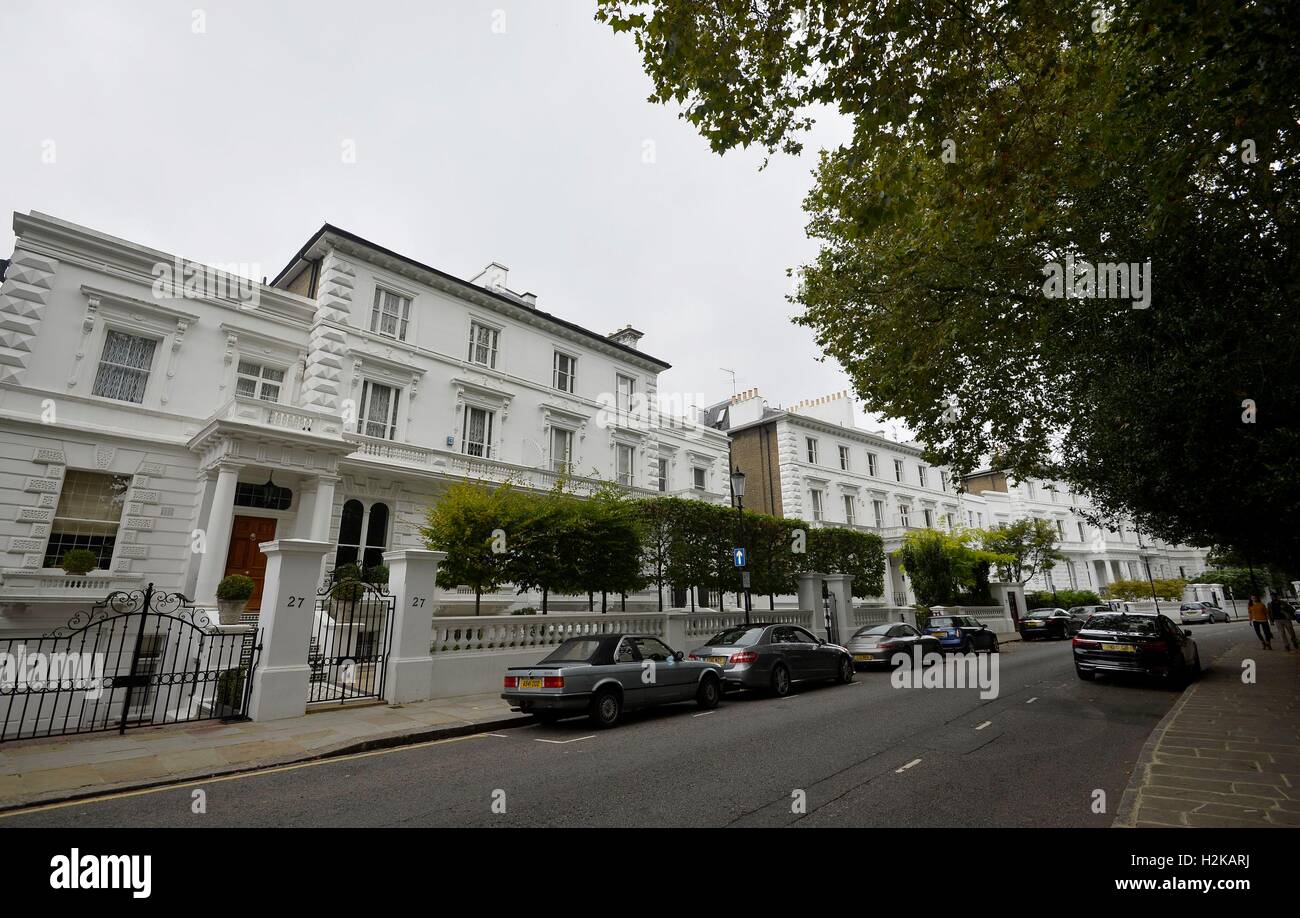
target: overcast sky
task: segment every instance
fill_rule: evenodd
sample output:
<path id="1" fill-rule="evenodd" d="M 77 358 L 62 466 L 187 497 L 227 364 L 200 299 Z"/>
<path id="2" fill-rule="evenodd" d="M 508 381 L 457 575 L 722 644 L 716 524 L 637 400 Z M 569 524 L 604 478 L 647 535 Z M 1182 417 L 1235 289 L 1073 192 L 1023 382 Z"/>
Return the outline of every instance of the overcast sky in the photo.
<path id="1" fill-rule="evenodd" d="M 675 110 L 645 102 L 651 86 L 630 38 L 595 22 L 588 0 L 440 0 L 417 2 L 174 0 L 4 1 L 5 51 L 0 60 L 7 101 L 0 157 L 0 207 L 5 212 L 38 210 L 202 262 L 255 264 L 272 277 L 320 224 L 327 221 L 467 280 L 494 259 L 510 268 L 509 287 L 538 294 L 539 307 L 605 334 L 629 322 L 645 332 L 642 349 L 675 365 L 660 380 L 660 392 L 704 393 L 709 401 L 731 394 L 731 368 L 739 389 L 757 387 L 774 406 L 831 393 L 849 385 L 837 363 L 821 363 L 810 331 L 791 324 L 786 269 L 813 257 L 801 207 L 819 146 L 838 141 L 843 122 L 822 122 L 802 159 L 778 156 L 761 172 L 762 151 L 715 155 Z M 12 252 L 12 229 L 6 216 L 3 253 Z M 355 163 L 343 162 L 347 143 L 355 150 Z"/>

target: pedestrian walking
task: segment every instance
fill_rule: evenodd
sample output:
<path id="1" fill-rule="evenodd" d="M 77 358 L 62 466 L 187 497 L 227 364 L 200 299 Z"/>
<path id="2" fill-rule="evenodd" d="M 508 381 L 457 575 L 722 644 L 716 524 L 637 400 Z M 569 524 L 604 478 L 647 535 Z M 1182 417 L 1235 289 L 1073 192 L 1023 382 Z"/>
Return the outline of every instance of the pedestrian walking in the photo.
<path id="1" fill-rule="evenodd" d="M 1290 606 L 1282 600 L 1275 591 L 1269 605 L 1269 610 L 1271 622 L 1281 635 L 1283 640 L 1285 650 L 1292 651 L 1300 649 L 1292 621 L 1293 612 Z"/>
<path id="2" fill-rule="evenodd" d="M 1260 596 L 1251 594 L 1248 609 L 1248 616 L 1254 630 L 1261 642 L 1262 648 L 1271 650 L 1272 633 L 1269 624 L 1269 610 L 1261 600 Z"/>

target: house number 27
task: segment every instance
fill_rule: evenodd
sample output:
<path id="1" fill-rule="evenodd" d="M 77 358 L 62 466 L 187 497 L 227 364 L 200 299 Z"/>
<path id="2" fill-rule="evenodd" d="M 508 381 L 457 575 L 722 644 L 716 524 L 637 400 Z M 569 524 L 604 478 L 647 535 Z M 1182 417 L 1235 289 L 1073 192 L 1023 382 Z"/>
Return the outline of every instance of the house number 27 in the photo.
<path id="1" fill-rule="evenodd" d="M 302 596 L 289 596 L 288 608 L 299 608 L 305 605 L 306 598 Z"/>
<path id="2" fill-rule="evenodd" d="M 415 596 L 417 597 L 412 597 L 411 603 L 411 607 L 423 607 L 425 604 L 425 597 Z"/>

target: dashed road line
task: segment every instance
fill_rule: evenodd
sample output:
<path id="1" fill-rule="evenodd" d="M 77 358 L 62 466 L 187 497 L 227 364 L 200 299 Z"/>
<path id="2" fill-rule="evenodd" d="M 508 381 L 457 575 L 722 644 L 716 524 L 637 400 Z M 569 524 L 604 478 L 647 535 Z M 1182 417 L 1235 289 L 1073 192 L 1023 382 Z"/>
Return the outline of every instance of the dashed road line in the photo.
<path id="1" fill-rule="evenodd" d="M 714 711 L 703 711 L 705 712 L 700 712 L 692 715 L 692 717 L 699 717 L 711 715 L 717 713 Z"/>
<path id="2" fill-rule="evenodd" d="M 920 763 L 921 763 L 922 759 L 918 758 L 911 761 L 900 768 L 896 769 L 894 773 L 901 773 L 911 768 Z"/>
<path id="3" fill-rule="evenodd" d="M 1037 701 L 1039 696 L 1035 696 L 1030 698 L 1024 703 L 1028 704 L 1031 704 Z"/>
<path id="4" fill-rule="evenodd" d="M 982 730 L 991 725 L 992 721 L 985 721 L 974 728 L 977 730 Z"/>
<path id="5" fill-rule="evenodd" d="M 568 744 L 593 738 L 595 738 L 594 734 L 566 740 L 538 739 L 533 740 L 542 743 L 561 745 Z"/>

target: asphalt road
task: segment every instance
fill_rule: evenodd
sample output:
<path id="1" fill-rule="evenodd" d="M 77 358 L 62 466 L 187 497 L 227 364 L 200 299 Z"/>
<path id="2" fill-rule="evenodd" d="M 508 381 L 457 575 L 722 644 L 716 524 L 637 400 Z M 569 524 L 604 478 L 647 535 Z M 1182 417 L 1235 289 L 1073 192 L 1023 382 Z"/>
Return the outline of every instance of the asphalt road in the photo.
<path id="1" fill-rule="evenodd" d="M 1178 690 L 1127 681 L 1082 682 L 1074 674 L 1068 642 L 1005 645 L 1000 657 L 1000 694 L 982 701 L 977 690 L 893 688 L 887 672 L 861 672 L 853 684 L 803 687 L 784 700 L 730 695 L 713 713 L 686 704 L 633 715 L 613 731 L 593 731 L 584 719 L 395 749 L 0 817 L 0 829 L 27 826 L 675 826 L 679 825 L 924 826 L 1109 826 L 1140 748 L 1179 695 Z M 1192 625 L 1206 666 L 1227 647 L 1250 636 L 1247 624 Z M 191 811 L 196 789 L 206 793 L 206 814 Z M 1095 790 L 1105 791 L 1105 813 L 1093 813 Z M 794 812 L 799 791 L 806 800 L 806 812 Z"/>

